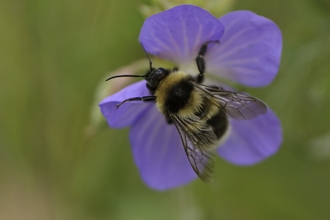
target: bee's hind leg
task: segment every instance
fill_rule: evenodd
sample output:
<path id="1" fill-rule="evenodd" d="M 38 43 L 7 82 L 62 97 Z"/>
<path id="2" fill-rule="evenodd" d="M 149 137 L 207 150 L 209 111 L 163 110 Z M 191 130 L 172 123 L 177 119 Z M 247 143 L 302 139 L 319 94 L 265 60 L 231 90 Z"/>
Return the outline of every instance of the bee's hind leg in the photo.
<path id="1" fill-rule="evenodd" d="M 195 60 L 199 71 L 199 75 L 197 77 L 197 82 L 199 83 L 203 82 L 204 78 L 204 74 L 206 66 L 205 64 L 204 55 L 206 54 L 207 50 L 207 48 L 208 44 L 213 43 L 219 43 L 219 41 L 207 41 L 207 42 L 203 44 L 199 51 L 198 55 Z"/>
<path id="2" fill-rule="evenodd" d="M 122 104 L 124 104 L 126 102 L 136 101 L 151 102 L 153 101 L 154 103 L 156 100 L 156 96 L 145 96 L 141 97 L 135 97 L 127 99 L 116 105 L 117 110 Z"/>

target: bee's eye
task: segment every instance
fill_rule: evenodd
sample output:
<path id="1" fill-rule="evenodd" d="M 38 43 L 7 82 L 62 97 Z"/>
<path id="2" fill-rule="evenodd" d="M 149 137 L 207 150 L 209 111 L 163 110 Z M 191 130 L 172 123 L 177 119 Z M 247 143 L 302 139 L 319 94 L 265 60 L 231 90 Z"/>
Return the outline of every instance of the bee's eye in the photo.
<path id="1" fill-rule="evenodd" d="M 163 76 L 166 71 L 166 69 L 161 67 L 159 68 L 157 68 L 154 72 L 155 75 L 159 76 Z"/>

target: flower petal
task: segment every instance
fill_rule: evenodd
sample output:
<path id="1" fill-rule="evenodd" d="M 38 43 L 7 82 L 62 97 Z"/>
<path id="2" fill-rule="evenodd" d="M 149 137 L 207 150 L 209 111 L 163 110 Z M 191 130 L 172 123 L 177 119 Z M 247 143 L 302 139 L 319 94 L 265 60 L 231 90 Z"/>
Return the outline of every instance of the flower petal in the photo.
<path id="1" fill-rule="evenodd" d="M 268 108 L 268 110 L 266 114 L 258 116 L 257 118 L 249 120 L 242 120 L 240 121 L 231 119 L 231 130 L 230 134 L 228 138 L 224 143 L 218 150 L 219 155 L 229 162 L 239 165 L 251 165 L 260 162 L 270 156 L 277 152 L 279 148 L 282 141 L 282 133 L 280 121 L 272 110 Z"/>
<path id="2" fill-rule="evenodd" d="M 145 111 L 133 125 L 130 132 L 130 138 L 135 162 L 139 168 L 141 176 L 147 185 L 158 190 L 163 190 L 185 184 L 196 178 L 197 176 L 190 165 L 181 142 L 178 132 L 173 124 L 169 125 L 166 121 L 164 116 L 157 110 L 155 106 L 149 106 L 146 113 Z"/>
<path id="3" fill-rule="evenodd" d="M 219 19 L 225 27 L 225 32 L 220 40 L 220 44 L 215 46 L 209 50 L 205 57 L 207 61 L 207 68 L 208 72 L 215 74 L 221 77 L 225 78 L 250 86 L 264 86 L 270 83 L 277 74 L 279 67 L 282 48 L 282 37 L 281 32 L 277 25 L 272 21 L 264 17 L 249 11 L 236 11 L 227 14 Z"/>
<path id="4" fill-rule="evenodd" d="M 132 84 L 126 87 L 120 91 L 104 99 L 99 105 L 102 113 L 106 119 L 110 127 L 116 128 L 120 128 L 128 126 L 134 123 L 137 118 L 146 111 L 149 105 L 154 105 L 154 103 L 144 103 L 140 101 L 128 102 L 122 105 L 117 110 L 116 105 L 128 98 L 146 96 L 151 95 L 146 87 L 146 81 L 142 80 L 142 81 Z"/>
<path id="5" fill-rule="evenodd" d="M 208 41 L 219 40 L 224 32 L 224 28 L 220 21 L 208 12 L 205 10 L 199 7 L 191 5 L 181 5 L 149 17 L 144 23 L 140 33 L 139 40 L 145 48 L 145 50 L 154 55 L 171 61 L 175 63 L 182 63 L 194 60 L 197 56 L 199 50 L 202 44 Z"/>

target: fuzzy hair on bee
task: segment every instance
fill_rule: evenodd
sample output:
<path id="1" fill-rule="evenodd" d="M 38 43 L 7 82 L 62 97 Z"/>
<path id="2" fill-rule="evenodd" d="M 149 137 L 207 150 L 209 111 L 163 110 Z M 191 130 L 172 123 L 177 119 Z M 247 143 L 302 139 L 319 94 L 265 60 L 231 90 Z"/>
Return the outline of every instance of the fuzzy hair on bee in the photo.
<path id="1" fill-rule="evenodd" d="M 205 182 L 211 182 L 213 179 L 213 173 L 215 161 L 214 157 L 216 148 L 224 141 L 230 132 L 230 128 L 229 117 L 238 120 L 249 120 L 267 112 L 267 108 L 265 104 L 259 100 L 248 95 L 225 90 L 221 87 L 204 85 L 205 62 L 204 57 L 207 51 L 208 44 L 213 43 L 220 43 L 217 41 L 208 41 L 202 45 L 196 58 L 196 62 L 199 72 L 198 76 L 193 76 L 177 68 L 167 69 L 162 67 L 156 68 L 152 67 L 152 62 L 145 50 L 151 68 L 143 75 L 119 75 L 108 78 L 107 80 L 119 77 L 143 77 L 146 81 L 146 86 L 150 93 L 150 96 L 138 97 L 134 97 L 124 100 L 116 106 L 118 108 L 126 102 L 134 101 L 155 102 L 157 109 L 162 113 L 169 124 L 174 124 L 180 136 L 187 157 L 192 167 L 201 180 Z"/>

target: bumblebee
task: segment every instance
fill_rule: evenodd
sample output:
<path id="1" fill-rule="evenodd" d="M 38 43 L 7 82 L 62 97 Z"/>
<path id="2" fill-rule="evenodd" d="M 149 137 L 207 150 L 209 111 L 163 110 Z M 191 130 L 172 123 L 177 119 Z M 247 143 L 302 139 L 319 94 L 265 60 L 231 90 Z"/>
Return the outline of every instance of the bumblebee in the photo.
<path id="1" fill-rule="evenodd" d="M 214 157 L 216 149 L 229 133 L 230 127 L 228 117 L 238 120 L 246 120 L 254 118 L 261 114 L 264 114 L 268 111 L 266 105 L 258 99 L 245 94 L 228 91 L 220 87 L 214 86 L 210 86 L 202 84 L 204 80 L 204 73 L 206 67 L 204 57 L 207 51 L 208 44 L 213 43 L 220 43 L 217 41 L 210 41 L 203 44 L 200 49 L 198 55 L 195 59 L 199 73 L 196 77 L 176 68 L 168 69 L 162 67 L 154 68 L 148 55 L 145 51 L 147 57 L 149 61 L 150 67 L 145 75 L 119 75 L 108 78 L 107 80 L 119 77 L 143 77 L 146 81 L 146 86 L 150 93 L 150 96 L 138 97 L 134 97 L 124 100 L 116 106 L 118 108 L 126 102 L 134 101 L 155 102 L 157 108 L 162 113 L 169 124 L 174 124 L 181 138 L 184 149 L 188 159 L 192 167 L 201 180 L 205 182 L 211 182 L 213 179 L 213 174 L 215 159 Z"/>

